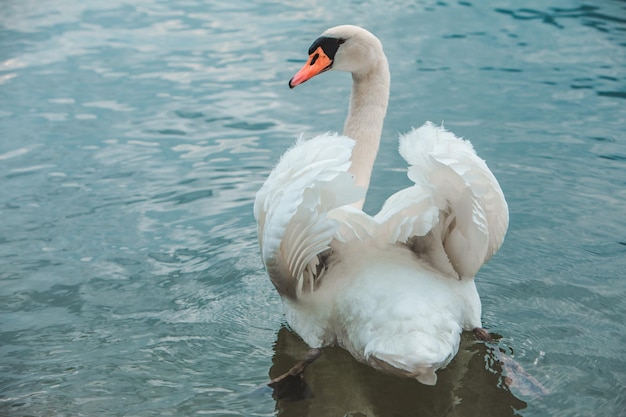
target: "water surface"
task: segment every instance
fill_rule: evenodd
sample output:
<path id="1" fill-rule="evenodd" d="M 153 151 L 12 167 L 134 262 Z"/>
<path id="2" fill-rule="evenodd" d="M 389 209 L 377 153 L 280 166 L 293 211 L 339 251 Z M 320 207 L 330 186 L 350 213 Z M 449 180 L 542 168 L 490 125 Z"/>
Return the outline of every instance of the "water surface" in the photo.
<path id="1" fill-rule="evenodd" d="M 62 1 L 7 0 L 0 7 L 0 313 L 0 415 L 56 415 L 391 416 L 431 415 L 618 416 L 626 409 L 626 283 L 626 2 L 614 0 L 587 3 L 573 0 L 456 2 L 371 0 L 339 4 L 332 2 L 154 0 Z M 304 61 L 309 44 L 324 28 L 343 23 L 359 24 L 373 31 L 384 43 L 392 74 L 391 102 L 366 208 L 374 213 L 391 191 L 409 184 L 397 148 L 397 134 L 430 119 L 471 140 L 497 176 L 510 204 L 511 224 L 503 249 L 477 276 L 485 327 L 503 337 L 491 346 L 465 336 L 459 355 L 440 375 L 436 388 L 386 376 L 358 364 L 340 349 L 330 349 L 306 372 L 311 396 L 299 401 L 275 401 L 264 383 L 296 362 L 307 347 L 285 328 L 279 300 L 260 264 L 252 208 L 254 195 L 282 153 L 302 131 L 307 136 L 341 128 L 350 89 L 349 75 L 331 72 L 290 92 L 286 83 Z M 504 381 L 511 368 L 500 362 L 502 355 L 511 358 L 546 390 L 523 384 L 508 388 Z"/>

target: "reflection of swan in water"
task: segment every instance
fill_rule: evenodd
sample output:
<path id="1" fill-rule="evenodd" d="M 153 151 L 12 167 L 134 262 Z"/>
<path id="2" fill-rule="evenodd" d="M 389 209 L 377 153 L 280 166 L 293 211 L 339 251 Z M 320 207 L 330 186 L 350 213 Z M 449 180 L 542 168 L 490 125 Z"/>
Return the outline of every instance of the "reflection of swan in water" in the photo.
<path id="1" fill-rule="evenodd" d="M 470 334 L 464 332 L 458 354 L 447 368 L 438 372 L 439 376 L 438 384 L 433 387 L 425 386 L 412 379 L 398 378 L 380 373 L 353 360 L 347 352 L 338 348 L 326 348 L 323 355 L 305 371 L 309 394 L 299 402 L 289 398 L 277 400 L 278 417 L 308 417 L 344 416 L 359 417 L 434 415 L 485 416 L 513 416 L 527 404 L 515 396 L 507 387 L 501 364 L 502 355 L 481 342 L 477 342 Z M 283 326 L 278 333 L 270 376 L 273 378 L 285 372 L 307 352 L 308 346 Z M 525 375 L 514 375 L 520 384 L 535 384 L 525 379 Z M 528 389 L 540 391 L 544 388 L 539 386 Z"/>

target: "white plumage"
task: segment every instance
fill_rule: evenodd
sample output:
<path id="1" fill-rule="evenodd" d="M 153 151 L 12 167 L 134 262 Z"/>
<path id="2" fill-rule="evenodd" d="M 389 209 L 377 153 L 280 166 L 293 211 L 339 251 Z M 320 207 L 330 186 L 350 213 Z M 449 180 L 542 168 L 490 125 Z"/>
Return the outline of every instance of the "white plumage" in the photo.
<path id="1" fill-rule="evenodd" d="M 408 164 L 408 176 L 415 184 L 392 195 L 373 218 L 361 210 L 378 147 L 389 91 L 387 62 L 378 40 L 366 30 L 353 26 L 341 26 L 327 30 L 312 47 L 321 45 L 310 54 L 327 53 L 331 66 L 316 69 L 310 60 L 290 83 L 292 87 L 329 68 L 352 71 L 354 81 L 350 112 L 343 135 L 323 134 L 307 141 L 299 140 L 283 156 L 257 195 L 254 208 L 263 262 L 282 299 L 288 323 L 311 348 L 337 344 L 350 352 L 356 359 L 383 371 L 416 378 L 424 384 L 436 384 L 436 370 L 446 366 L 458 351 L 461 331 L 481 328 L 481 305 L 473 278 L 480 268 L 497 250 L 502 243 L 508 224 L 508 209 L 501 189 L 484 161 L 477 156 L 471 144 L 428 122 L 400 138 L 400 153 Z M 323 43 L 341 40 L 335 53 Z"/>

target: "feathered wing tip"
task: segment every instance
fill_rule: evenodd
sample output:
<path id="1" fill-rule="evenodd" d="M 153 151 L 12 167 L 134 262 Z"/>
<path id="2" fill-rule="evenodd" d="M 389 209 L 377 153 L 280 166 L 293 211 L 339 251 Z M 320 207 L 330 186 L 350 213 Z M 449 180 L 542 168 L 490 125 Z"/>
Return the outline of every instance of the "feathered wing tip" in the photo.
<path id="1" fill-rule="evenodd" d="M 334 134 L 324 134 L 307 141 L 300 138 L 282 157 L 256 196 L 254 208 L 262 257 L 270 277 L 280 293 L 295 298 L 304 291 L 313 289 L 319 260 L 318 256 L 328 249 L 338 230 L 337 221 L 328 218 L 328 212 L 335 208 L 360 200 L 364 195 L 364 190 L 355 187 L 352 175 L 348 172 L 354 140 Z"/>
<path id="2" fill-rule="evenodd" d="M 496 179 L 482 159 L 478 157 L 471 143 L 454 135 L 443 128 L 428 122 L 419 128 L 414 129 L 400 138 L 400 153 L 409 164 L 408 175 L 415 185 L 422 200 L 427 196 L 440 213 L 433 231 L 441 234 L 441 242 L 452 266 L 460 277 L 473 277 L 481 266 L 493 255 L 502 244 L 508 225 L 508 207 L 501 189 Z M 433 218 L 431 211 L 426 217 Z"/>

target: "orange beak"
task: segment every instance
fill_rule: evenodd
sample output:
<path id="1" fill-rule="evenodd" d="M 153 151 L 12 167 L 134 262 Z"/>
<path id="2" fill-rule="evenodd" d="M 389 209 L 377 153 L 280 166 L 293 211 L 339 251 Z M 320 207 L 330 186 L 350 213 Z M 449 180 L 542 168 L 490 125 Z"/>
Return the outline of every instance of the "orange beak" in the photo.
<path id="1" fill-rule="evenodd" d="M 292 88 L 327 70 L 329 70 L 332 64 L 332 60 L 328 57 L 321 47 L 318 47 L 309 57 L 307 62 L 292 78 L 289 82 L 289 87 Z"/>

